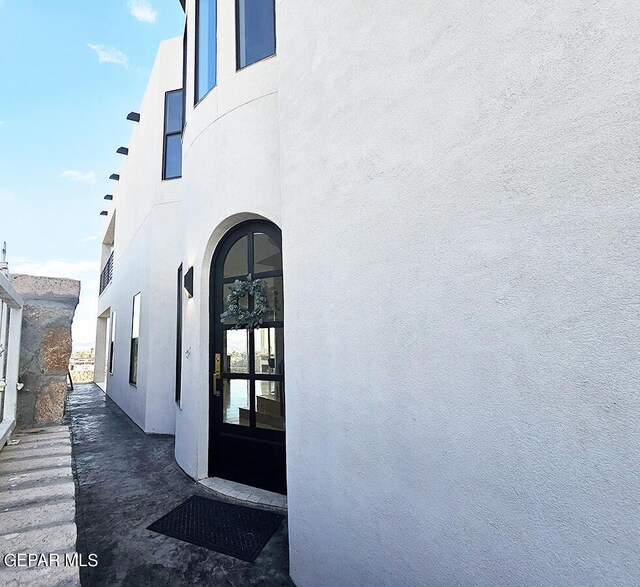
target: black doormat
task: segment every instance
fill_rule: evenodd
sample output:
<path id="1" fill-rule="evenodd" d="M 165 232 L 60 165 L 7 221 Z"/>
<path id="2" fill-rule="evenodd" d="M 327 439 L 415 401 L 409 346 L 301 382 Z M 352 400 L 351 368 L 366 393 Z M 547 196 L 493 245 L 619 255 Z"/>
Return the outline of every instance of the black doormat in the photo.
<path id="1" fill-rule="evenodd" d="M 241 506 L 198 496 L 193 496 L 157 521 L 150 525 L 147 529 L 228 555 L 249 562 L 253 562 L 284 519 L 282 514 Z"/>

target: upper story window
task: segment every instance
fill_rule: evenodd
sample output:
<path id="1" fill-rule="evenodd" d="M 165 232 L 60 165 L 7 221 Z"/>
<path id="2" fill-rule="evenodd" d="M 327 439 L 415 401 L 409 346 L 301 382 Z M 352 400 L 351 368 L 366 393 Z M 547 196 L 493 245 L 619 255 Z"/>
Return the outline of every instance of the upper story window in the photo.
<path id="1" fill-rule="evenodd" d="M 275 0 L 236 0 L 236 20 L 237 66 L 240 69 L 275 54 L 276 47 L 275 26 Z"/>
<path id="2" fill-rule="evenodd" d="M 196 54 L 195 77 L 195 102 L 200 101 L 208 91 L 212 89 L 216 84 L 217 33 L 217 0 L 196 0 Z"/>
<path id="3" fill-rule="evenodd" d="M 182 157 L 182 145 L 181 136 L 183 124 L 183 108 L 182 99 L 183 89 L 166 92 L 165 97 L 165 120 L 164 143 L 163 172 L 163 179 L 169 179 L 181 177 Z"/>

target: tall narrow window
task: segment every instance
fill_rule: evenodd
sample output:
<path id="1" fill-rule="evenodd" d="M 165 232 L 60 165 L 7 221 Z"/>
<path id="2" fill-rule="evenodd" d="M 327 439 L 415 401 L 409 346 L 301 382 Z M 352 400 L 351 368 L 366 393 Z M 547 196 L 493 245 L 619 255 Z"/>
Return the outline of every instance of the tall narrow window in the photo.
<path id="1" fill-rule="evenodd" d="M 129 382 L 134 385 L 137 385 L 138 371 L 139 337 L 140 329 L 140 292 L 133 297 L 132 320 L 131 346 L 130 351 L 130 359 Z"/>
<path id="2" fill-rule="evenodd" d="M 196 56 L 195 79 L 195 102 L 200 101 L 208 91 L 212 89 L 216 84 L 217 33 L 217 0 L 197 0 L 196 7 Z"/>
<path id="3" fill-rule="evenodd" d="M 163 179 L 169 179 L 181 177 L 182 155 L 182 142 L 181 137 L 183 121 L 182 89 L 166 92 L 165 97 L 165 117 L 163 171 Z"/>
<path id="4" fill-rule="evenodd" d="M 183 36 L 183 58 L 182 81 L 182 86 L 183 90 L 182 95 L 182 132 L 184 133 L 185 124 L 186 118 L 186 105 L 187 83 L 186 79 L 187 77 L 187 63 L 188 53 L 187 49 L 188 45 L 188 38 L 187 34 L 188 28 L 188 19 L 185 19 L 185 24 Z"/>
<path id="5" fill-rule="evenodd" d="M 177 272 L 177 319 L 176 342 L 176 376 L 175 397 L 175 401 L 179 404 L 181 400 L 181 382 L 182 336 L 182 311 L 183 289 L 183 266 L 180 265 Z"/>
<path id="6" fill-rule="evenodd" d="M 108 365 L 109 373 L 113 375 L 114 369 L 114 350 L 115 346 L 116 326 L 116 312 L 115 310 L 111 312 L 110 322 L 109 345 Z"/>
<path id="7" fill-rule="evenodd" d="M 236 24 L 237 64 L 238 70 L 274 54 L 276 49 L 275 22 L 275 0 L 236 0 Z"/>

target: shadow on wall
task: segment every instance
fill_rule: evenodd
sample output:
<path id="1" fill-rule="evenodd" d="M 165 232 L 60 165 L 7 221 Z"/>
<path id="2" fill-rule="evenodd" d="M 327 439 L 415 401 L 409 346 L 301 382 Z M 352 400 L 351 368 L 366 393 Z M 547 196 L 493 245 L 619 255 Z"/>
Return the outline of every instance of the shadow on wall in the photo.
<path id="1" fill-rule="evenodd" d="M 22 333 L 20 349 L 20 360 L 19 379 L 25 386 L 18 392 L 17 405 L 17 426 L 22 429 L 35 425 L 60 423 L 63 415 L 67 389 L 67 376 L 72 346 L 71 327 L 80 292 L 80 282 L 70 279 L 43 277 L 17 274 L 10 277 L 12 285 L 24 298 Z"/>

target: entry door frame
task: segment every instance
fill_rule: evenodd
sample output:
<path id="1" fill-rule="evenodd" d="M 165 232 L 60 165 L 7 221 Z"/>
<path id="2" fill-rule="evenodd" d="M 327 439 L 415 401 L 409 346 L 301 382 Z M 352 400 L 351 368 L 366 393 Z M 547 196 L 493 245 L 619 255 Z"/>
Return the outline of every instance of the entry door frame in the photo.
<path id="1" fill-rule="evenodd" d="M 210 273 L 209 318 L 209 454 L 208 471 L 210 476 L 230 477 L 228 465 L 223 465 L 222 461 L 227 461 L 227 454 L 221 454 L 222 444 L 226 446 L 226 450 L 232 453 L 237 452 L 234 458 L 250 467 L 252 462 L 256 466 L 260 466 L 260 462 L 281 456 L 283 468 L 285 462 L 286 432 L 255 427 L 255 401 L 254 382 L 258 380 L 282 382 L 282 404 L 286 411 L 284 375 L 255 374 L 253 365 L 254 347 L 253 336 L 249 337 L 248 359 L 250 367 L 250 374 L 235 374 L 222 371 L 222 377 L 216 381 L 214 377 L 215 365 L 215 354 L 223 352 L 223 332 L 229 328 L 221 324 L 219 316 L 223 311 L 223 286 L 234 278 L 223 278 L 224 261 L 231 247 L 245 234 L 249 234 L 248 258 L 249 268 L 253 270 L 253 232 L 265 233 L 277 242 L 282 253 L 280 228 L 268 221 L 250 220 L 236 225 L 225 234 L 216 248 L 211 264 Z M 223 393 L 215 394 L 214 385 L 222 386 L 223 379 L 250 379 L 251 383 L 250 406 L 251 414 L 250 426 L 241 426 L 223 422 Z M 281 476 L 283 481 L 260 485 L 237 479 L 231 479 L 286 494 L 286 473 L 283 469 Z M 283 276 L 282 269 L 252 274 L 252 279 Z M 284 320 L 263 323 L 263 328 L 276 327 L 284 327 Z M 250 310 L 254 300 L 250 300 Z"/>

